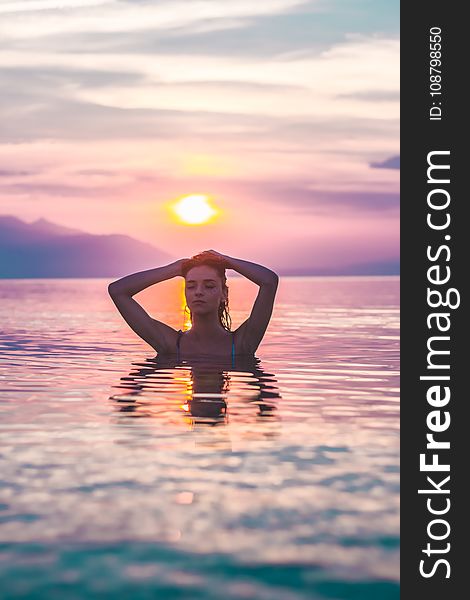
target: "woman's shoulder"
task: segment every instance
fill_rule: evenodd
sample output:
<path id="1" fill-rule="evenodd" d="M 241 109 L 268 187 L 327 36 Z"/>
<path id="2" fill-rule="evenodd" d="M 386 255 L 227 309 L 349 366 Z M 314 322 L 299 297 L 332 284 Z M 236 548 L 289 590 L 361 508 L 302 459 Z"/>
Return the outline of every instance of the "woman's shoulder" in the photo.
<path id="1" fill-rule="evenodd" d="M 250 348 L 245 335 L 246 331 L 246 323 L 247 322 L 243 323 L 236 329 L 231 332 L 236 354 L 254 355 L 255 349 Z"/>
<path id="2" fill-rule="evenodd" d="M 153 347 L 161 354 L 170 354 L 175 352 L 176 345 L 181 333 L 181 330 L 177 330 L 170 326 L 154 319 L 152 319 L 154 328 L 154 336 L 158 343 Z"/>

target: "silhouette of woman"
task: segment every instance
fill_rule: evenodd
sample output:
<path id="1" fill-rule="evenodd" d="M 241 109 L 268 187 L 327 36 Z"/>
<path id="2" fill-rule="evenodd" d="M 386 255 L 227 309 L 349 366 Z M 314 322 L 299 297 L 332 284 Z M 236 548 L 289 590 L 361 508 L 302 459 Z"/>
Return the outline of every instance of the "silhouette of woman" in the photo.
<path id="1" fill-rule="evenodd" d="M 109 293 L 118 310 L 133 331 L 143 339 L 161 355 L 176 355 L 178 360 L 199 357 L 211 359 L 230 359 L 233 366 L 236 356 L 253 356 L 265 333 L 271 317 L 279 278 L 272 270 L 258 264 L 224 255 L 212 250 L 207 250 L 188 259 L 180 259 L 168 265 L 126 276 L 110 284 L 108 288 Z M 134 295 L 152 285 L 172 278 L 181 275 L 185 280 L 185 297 L 190 312 L 191 330 L 183 332 L 153 318 L 133 299 Z M 228 289 L 225 271 L 230 267 L 260 287 L 249 317 L 235 331 L 231 331 L 231 321 L 228 309 Z"/>

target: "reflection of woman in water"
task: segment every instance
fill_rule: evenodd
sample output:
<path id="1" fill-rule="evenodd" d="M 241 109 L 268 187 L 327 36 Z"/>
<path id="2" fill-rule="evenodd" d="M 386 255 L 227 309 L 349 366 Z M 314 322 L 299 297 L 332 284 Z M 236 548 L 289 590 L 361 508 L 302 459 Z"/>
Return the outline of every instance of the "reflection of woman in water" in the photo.
<path id="1" fill-rule="evenodd" d="M 117 403 L 118 411 L 129 416 L 135 416 L 168 419 L 179 413 L 178 418 L 183 415 L 191 419 L 192 425 L 215 425 L 228 423 L 229 399 L 236 404 L 236 420 L 251 420 L 253 416 L 264 421 L 275 419 L 277 405 L 280 395 L 274 374 L 265 371 L 256 357 L 237 357 L 237 371 L 230 370 L 230 362 L 214 364 L 186 361 L 184 366 L 179 365 L 175 357 L 159 356 L 152 359 L 146 359 L 145 363 L 133 363 L 137 367 L 126 377 L 122 377 L 118 388 L 122 391 L 110 397 Z M 257 408 L 256 414 L 251 410 Z M 175 403 L 174 398 L 180 399 Z"/>
<path id="2" fill-rule="evenodd" d="M 253 356 L 264 335 L 271 317 L 279 277 L 268 268 L 254 263 L 226 256 L 209 249 L 189 259 L 182 259 L 165 266 L 129 275 L 110 284 L 108 289 L 111 297 L 119 311 L 130 327 L 161 355 L 176 355 L 178 360 L 203 356 L 213 359 L 231 359 L 232 366 L 236 355 Z M 133 299 L 134 295 L 152 285 L 177 276 L 184 276 L 186 301 L 189 308 L 192 327 L 186 332 L 178 331 L 164 323 L 150 317 L 144 309 Z M 233 269 L 259 286 L 258 294 L 249 317 L 235 331 L 231 332 L 231 322 L 228 310 L 228 291 L 225 272 L 227 268 Z"/>

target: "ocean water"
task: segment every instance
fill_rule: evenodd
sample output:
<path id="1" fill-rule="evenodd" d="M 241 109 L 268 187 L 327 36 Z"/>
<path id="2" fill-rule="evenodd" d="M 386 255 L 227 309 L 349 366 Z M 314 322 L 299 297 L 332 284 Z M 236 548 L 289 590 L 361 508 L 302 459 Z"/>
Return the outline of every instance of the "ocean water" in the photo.
<path id="1" fill-rule="evenodd" d="M 0 286 L 0 597 L 33 599 L 132 598 L 141 599 L 380 600 L 399 599 L 399 281 L 397 277 L 293 278 L 282 278 L 273 317 L 255 360 L 213 365 L 164 362 L 126 326 L 107 294 L 108 280 L 2 280 Z M 184 325 L 182 280 L 178 279 L 154 286 L 136 297 L 152 315 L 178 328 Z M 235 328 L 248 316 L 257 287 L 242 278 L 229 279 L 231 313 Z"/>

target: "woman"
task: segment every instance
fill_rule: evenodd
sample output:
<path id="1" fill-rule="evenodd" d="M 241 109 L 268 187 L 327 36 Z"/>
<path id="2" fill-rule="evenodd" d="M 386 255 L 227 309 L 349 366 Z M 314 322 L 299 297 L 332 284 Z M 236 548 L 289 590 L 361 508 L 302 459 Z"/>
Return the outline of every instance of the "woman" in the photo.
<path id="1" fill-rule="evenodd" d="M 111 297 L 122 316 L 133 330 L 160 354 L 176 354 L 178 359 L 203 356 L 222 359 L 231 357 L 232 365 L 236 355 L 253 355 L 261 342 L 271 317 L 278 281 L 278 275 L 267 268 L 257 264 L 223 255 L 213 250 L 207 250 L 189 259 L 182 259 L 165 266 L 129 275 L 110 284 L 108 289 Z M 177 276 L 184 276 L 186 301 L 189 308 L 192 326 L 188 332 L 177 331 L 164 323 L 150 317 L 146 312 L 133 298 L 135 294 L 152 285 Z M 231 268 L 255 283 L 259 286 L 258 294 L 249 317 L 235 331 L 231 331 L 228 310 L 228 290 L 225 273 L 226 268 Z"/>

